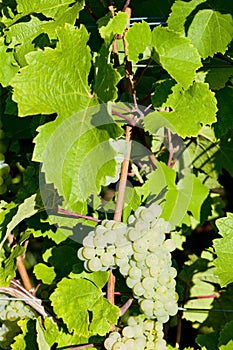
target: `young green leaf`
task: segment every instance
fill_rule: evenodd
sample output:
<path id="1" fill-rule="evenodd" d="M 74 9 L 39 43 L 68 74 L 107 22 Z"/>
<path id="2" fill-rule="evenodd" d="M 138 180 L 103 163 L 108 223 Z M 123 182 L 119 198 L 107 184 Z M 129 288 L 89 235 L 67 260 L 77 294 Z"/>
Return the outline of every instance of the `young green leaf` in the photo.
<path id="1" fill-rule="evenodd" d="M 233 33 L 233 20 L 231 14 L 223 14 L 219 12 L 215 11 L 211 9 L 206 9 L 198 12 L 194 18 L 189 28 L 188 33 L 188 37 L 196 48 L 197 48 L 200 55 L 204 58 L 211 56 L 218 52 L 224 54 L 228 46 L 232 39 Z"/>
<path id="2" fill-rule="evenodd" d="M 182 36 L 180 34 L 163 27 L 156 27 L 152 32 L 152 45 L 158 55 L 159 62 L 162 66 L 184 89 L 188 89 L 192 83 L 194 79 L 196 70 L 201 67 L 201 60 L 197 50 L 191 43 L 189 39 Z"/>

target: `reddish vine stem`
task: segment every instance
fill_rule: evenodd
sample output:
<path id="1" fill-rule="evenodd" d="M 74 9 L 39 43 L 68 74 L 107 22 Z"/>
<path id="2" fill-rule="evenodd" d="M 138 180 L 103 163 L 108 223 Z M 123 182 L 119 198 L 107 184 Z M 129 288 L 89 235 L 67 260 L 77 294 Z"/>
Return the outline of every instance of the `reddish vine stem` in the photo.
<path id="1" fill-rule="evenodd" d="M 114 220 L 120 222 L 121 220 L 124 203 L 124 198 L 126 186 L 130 156 L 131 150 L 131 137 L 132 127 L 127 125 L 126 128 L 126 141 L 128 145 L 128 151 L 122 164 L 120 179 L 118 194 L 118 197 L 116 205 L 116 209 L 114 215 Z M 126 81 L 130 80 L 127 85 L 127 90 L 132 96 L 133 92 L 132 71 L 131 63 L 127 59 L 126 53 L 127 47 L 124 39 L 124 45 L 126 61 L 125 71 L 126 73 Z M 107 298 L 113 305 L 115 301 L 115 277 L 113 274 L 112 270 L 110 270 L 110 273 L 107 286 Z M 130 22 L 131 10 L 128 6 L 124 9 L 128 16 L 128 23 Z M 109 8 L 110 12 L 113 9 Z"/>
<path id="2" fill-rule="evenodd" d="M 80 214 L 75 213 L 64 209 L 58 208 L 54 208 L 54 209 L 56 212 L 72 216 L 73 217 L 75 217 L 85 219 L 91 221 L 97 222 L 101 222 L 101 220 L 96 218 L 93 218 L 93 217 Z"/>
<path id="3" fill-rule="evenodd" d="M 23 254 L 17 258 L 17 269 L 21 278 L 21 279 L 26 290 L 31 291 L 33 290 L 33 287 L 29 278 L 27 271 L 25 267 L 24 262 L 25 255 Z M 11 245 L 15 244 L 14 243 L 14 236 L 12 232 L 9 236 L 8 234 L 8 240 Z M 26 241 L 25 245 L 25 249 L 28 243 Z"/>

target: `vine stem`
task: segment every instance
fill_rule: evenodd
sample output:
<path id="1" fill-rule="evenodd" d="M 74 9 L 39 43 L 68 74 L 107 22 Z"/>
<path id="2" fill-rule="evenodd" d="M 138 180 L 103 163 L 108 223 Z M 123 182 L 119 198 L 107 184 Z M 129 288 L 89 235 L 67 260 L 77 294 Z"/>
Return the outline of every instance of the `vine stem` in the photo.
<path id="1" fill-rule="evenodd" d="M 131 139 L 132 127 L 127 124 L 126 130 L 127 153 L 122 164 L 121 171 L 119 186 L 117 204 L 116 202 L 116 207 L 114 215 L 114 220 L 120 222 L 121 220 L 124 203 L 124 198 L 128 173 L 129 163 L 131 151 Z M 133 92 L 132 69 L 132 64 L 128 61 L 126 51 L 127 53 L 127 44 L 124 39 L 124 47 L 126 63 L 125 66 L 125 73 L 127 84 L 127 90 L 132 96 Z M 110 272 L 107 287 L 107 298 L 111 304 L 115 304 L 115 277 L 111 269 Z M 131 14 L 131 10 L 128 6 L 124 10 L 128 16 L 128 23 L 130 23 Z"/>
<path id="2" fill-rule="evenodd" d="M 124 205 L 124 199 L 127 181 L 129 163 L 130 159 L 131 149 L 131 137 L 132 127 L 127 125 L 126 128 L 127 153 L 122 164 L 121 171 L 119 186 L 117 202 L 116 203 L 116 207 L 114 215 L 114 220 L 118 222 L 122 221 L 121 220 L 123 207 Z M 107 298 L 113 305 L 115 301 L 115 277 L 112 271 L 110 269 L 110 273 L 107 286 Z"/>
<path id="3" fill-rule="evenodd" d="M 84 219 L 96 222 L 101 222 L 101 220 L 96 218 L 93 218 L 93 217 L 80 214 L 75 213 L 64 209 L 58 208 L 54 208 L 55 211 L 59 213 L 64 213 L 62 214 L 70 215 L 70 216 Z"/>
<path id="4" fill-rule="evenodd" d="M 33 291 L 33 287 L 30 280 L 25 266 L 24 263 L 25 254 L 23 253 L 21 256 L 17 257 L 17 263 L 16 263 L 18 271 L 24 286 L 27 291 Z M 14 244 L 14 235 L 12 232 L 9 236 L 8 234 L 8 240 L 11 246 L 12 245 Z M 28 241 L 26 241 L 25 245 L 25 249 L 28 243 Z"/>

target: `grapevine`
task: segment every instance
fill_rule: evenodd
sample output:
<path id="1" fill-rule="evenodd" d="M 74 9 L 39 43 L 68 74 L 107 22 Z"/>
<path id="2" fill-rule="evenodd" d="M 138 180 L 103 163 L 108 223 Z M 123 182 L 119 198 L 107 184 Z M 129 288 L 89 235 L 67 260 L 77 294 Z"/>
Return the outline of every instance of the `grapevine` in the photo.
<path id="1" fill-rule="evenodd" d="M 4 131 L 2 128 L 2 123 L 0 120 L 0 195 L 2 195 L 6 193 L 7 191 L 7 189 L 11 182 L 10 167 L 5 161 L 5 157 L 4 154 L 6 153 L 8 145 L 7 139 Z"/>

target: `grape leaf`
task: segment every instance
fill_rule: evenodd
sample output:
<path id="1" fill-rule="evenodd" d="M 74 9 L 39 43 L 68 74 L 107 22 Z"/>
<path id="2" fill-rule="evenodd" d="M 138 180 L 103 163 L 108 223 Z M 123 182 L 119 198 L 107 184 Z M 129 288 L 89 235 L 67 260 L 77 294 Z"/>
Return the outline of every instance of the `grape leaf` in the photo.
<path id="1" fill-rule="evenodd" d="M 206 9 L 198 12 L 195 16 L 188 30 L 188 36 L 193 44 L 198 50 L 199 54 L 204 58 L 211 56 L 218 52 L 224 54 L 228 46 L 232 39 L 233 33 L 233 20 L 231 14 L 222 14 L 218 12 L 211 9 Z"/>
<path id="2" fill-rule="evenodd" d="M 34 215 L 38 211 L 35 207 L 36 201 L 36 194 L 35 194 L 30 197 L 26 198 L 24 202 L 18 205 L 16 214 L 12 217 L 11 221 L 7 224 L 6 229 L 6 231 L 0 243 L 0 251 L 6 241 L 8 236 L 18 224 L 27 218 L 28 218 Z"/>
<path id="3" fill-rule="evenodd" d="M 216 224 L 219 230 L 219 232 L 224 238 L 216 239 L 214 240 L 213 244 L 217 257 L 214 262 L 216 269 L 216 274 L 219 278 L 221 286 L 223 287 L 227 285 L 233 281 L 232 267 L 233 263 L 233 253 L 231 248 L 233 243 L 233 213 L 227 213 L 227 217 L 222 218 L 217 220 Z"/>
<path id="4" fill-rule="evenodd" d="M 219 334 L 215 332 L 212 332 L 208 334 L 198 334 L 197 338 L 196 336 L 196 341 L 198 345 L 202 346 L 202 349 L 205 350 L 219 350 L 218 345 L 218 340 Z"/>
<path id="5" fill-rule="evenodd" d="M 192 45 L 190 40 L 187 38 L 182 36 L 178 33 L 172 31 L 167 28 L 161 27 L 156 27 L 152 32 L 152 46 L 154 46 L 155 50 L 158 55 L 159 62 L 162 66 L 179 84 L 187 90 L 194 80 L 196 70 L 202 65 L 200 57 L 196 48 Z"/>
<path id="6" fill-rule="evenodd" d="M 157 169 L 148 175 L 148 179 L 141 190 L 145 197 L 152 195 L 157 195 L 165 190 L 165 201 L 161 205 L 163 209 L 162 213 L 162 217 L 168 221 L 169 221 L 173 228 L 181 224 L 184 217 L 187 211 L 191 211 L 196 220 L 200 218 L 200 209 L 204 200 L 208 194 L 208 190 L 205 186 L 201 184 L 200 180 L 190 173 L 183 178 L 176 184 L 176 178 L 177 174 L 174 169 L 167 167 L 163 162 L 156 162 Z"/>
<path id="7" fill-rule="evenodd" d="M 37 340 L 36 342 L 36 337 L 35 320 L 29 319 L 23 319 L 18 321 L 18 324 L 22 332 L 14 338 L 14 342 L 11 346 L 11 350 L 27 350 L 25 349 L 31 348 L 38 349 Z"/>
<path id="8" fill-rule="evenodd" d="M 74 2 L 73 0 L 44 0 L 30 1 L 30 2 L 26 0 L 17 0 L 17 8 L 18 12 L 24 14 L 22 15 L 26 15 L 32 13 L 40 13 L 42 12 L 45 16 L 50 17 L 54 17 L 58 16 L 58 13 L 62 13 L 65 9 L 69 7 L 70 4 Z"/>
<path id="9" fill-rule="evenodd" d="M 10 81 L 15 75 L 18 72 L 19 68 L 19 67 L 14 57 L 13 52 L 9 51 L 8 51 L 6 46 L 0 46 L 1 65 L 0 66 L 0 82 L 3 87 L 4 87 L 8 86 Z"/>
<path id="10" fill-rule="evenodd" d="M 110 330 L 111 323 L 116 324 L 119 314 L 119 310 L 116 306 L 112 305 L 103 297 L 101 289 L 100 289 L 89 280 L 81 278 L 69 279 L 65 278 L 60 282 L 59 282 L 56 289 L 52 294 L 50 298 L 52 302 L 52 305 L 58 317 L 61 317 L 66 324 L 70 332 L 74 331 L 74 334 L 82 336 L 89 336 L 97 334 L 104 335 Z M 92 313 L 92 317 L 90 318 L 89 312 Z"/>
<path id="11" fill-rule="evenodd" d="M 38 263 L 38 264 L 34 266 L 34 271 L 33 271 L 37 279 L 42 281 L 45 284 L 51 284 L 56 276 L 56 274 L 54 271 L 54 266 L 50 267 L 42 263 Z"/>
<path id="12" fill-rule="evenodd" d="M 146 22 L 142 21 L 142 23 L 134 23 L 132 27 L 130 27 L 125 36 L 125 40 L 127 41 L 127 55 L 129 60 L 132 61 L 136 62 L 141 58 L 140 55 L 141 54 L 145 51 L 147 47 L 151 45 L 151 32 L 150 27 Z"/>
<path id="13" fill-rule="evenodd" d="M 122 131 L 113 121 L 108 114 L 104 105 L 101 107 L 95 106 L 85 111 L 82 111 L 67 119 L 62 124 L 61 119 L 57 118 L 54 122 L 49 123 L 39 128 L 39 134 L 35 140 L 36 145 L 33 157 L 34 160 L 43 162 L 43 171 L 45 171 L 47 182 L 52 182 L 58 190 L 59 194 L 63 196 L 71 209 L 75 211 L 78 207 L 80 211 L 80 203 L 84 203 L 91 194 L 98 194 L 105 181 L 106 176 L 114 176 L 116 173 L 116 162 L 114 158 L 116 153 L 109 141 L 110 137 L 115 138 L 121 135 Z M 56 145 L 60 143 L 64 146 L 60 150 Z M 46 141 L 45 150 L 41 147 Z"/>
<path id="14" fill-rule="evenodd" d="M 59 40 L 56 49 L 46 48 L 42 51 L 32 52 L 26 55 L 26 59 L 28 66 L 22 68 L 14 78 L 11 83 L 14 89 L 13 98 L 18 104 L 19 114 L 21 116 L 31 115 L 44 113 L 45 114 L 59 113 L 65 116 L 84 108 L 91 103 L 92 96 L 88 84 L 88 76 L 91 64 L 91 59 L 90 50 L 86 44 L 89 35 L 83 25 L 79 30 L 67 24 L 64 28 L 58 28 L 57 32 Z"/>
<path id="15" fill-rule="evenodd" d="M 51 318 L 45 317 L 43 321 L 39 318 L 36 320 L 37 324 L 36 323 L 37 335 L 37 341 L 39 337 L 40 337 L 44 343 L 49 345 L 49 349 L 51 349 L 54 344 L 57 343 L 57 346 L 62 347 L 66 347 L 69 343 L 70 347 L 73 343 L 74 346 L 78 344 L 84 344 L 88 342 L 88 338 L 86 337 L 81 337 L 77 336 L 79 335 L 66 333 L 58 328 L 58 326 Z M 92 349 L 96 349 L 95 347 Z M 40 350 L 44 350 L 43 348 Z"/>
<path id="16" fill-rule="evenodd" d="M 232 350 L 233 346 L 233 340 L 230 340 L 227 344 L 221 345 L 219 348 L 219 350 Z"/>
<path id="17" fill-rule="evenodd" d="M 226 87 L 216 92 L 216 98 L 218 102 L 218 106 L 217 121 L 214 125 L 214 126 L 216 137 L 220 138 L 229 132 L 229 130 L 232 130 L 233 128 L 232 112 L 233 106 L 233 88 L 230 86 L 226 86 Z"/>
<path id="18" fill-rule="evenodd" d="M 197 136 L 203 124 L 211 124 L 216 121 L 216 116 L 217 108 L 214 93 L 209 90 L 208 84 L 199 82 L 200 83 L 195 83 L 187 90 L 183 90 L 180 84 L 175 85 L 172 89 L 173 93 L 169 95 L 167 101 L 160 107 L 168 107 L 172 110 L 168 112 L 160 112 L 156 111 L 149 114 L 144 118 L 144 124 L 146 131 L 148 131 L 152 134 L 156 132 L 160 127 L 168 127 L 175 133 L 183 137 L 192 136 Z"/>
<path id="19" fill-rule="evenodd" d="M 30 52 L 35 50 L 35 46 L 32 42 L 39 34 L 43 33 L 42 27 L 45 21 L 41 21 L 35 17 L 31 17 L 31 19 L 29 22 L 17 23 L 11 26 L 7 32 L 6 37 L 7 42 L 11 45 L 8 46 L 15 49 L 15 56 L 21 67 L 27 65 L 26 58 L 25 60 L 25 55 Z"/>
<path id="20" fill-rule="evenodd" d="M 105 102 L 112 101 L 116 100 L 118 95 L 117 85 L 121 78 L 121 76 L 113 66 L 109 61 L 109 49 L 107 46 L 103 45 L 96 58 L 94 66 L 95 71 L 94 84 L 94 91 L 100 100 L 101 102 Z"/>
<path id="21" fill-rule="evenodd" d="M 227 345 L 227 348 L 223 347 L 223 349 L 232 349 L 229 346 L 229 344 L 233 345 L 233 338 L 232 333 L 233 321 L 229 321 L 231 322 L 227 322 L 221 331 L 219 337 L 219 345 L 220 349 L 222 349 L 222 345 Z"/>
<path id="22" fill-rule="evenodd" d="M 84 7 L 84 0 L 80 0 L 77 2 L 72 6 L 67 7 L 63 12 L 63 10 L 58 13 L 54 18 L 54 21 L 50 21 L 41 26 L 48 35 L 49 35 L 50 39 L 57 39 L 56 28 L 60 26 L 62 27 L 67 23 L 74 25 L 78 17 L 79 13 Z"/>
<path id="23" fill-rule="evenodd" d="M 98 22 L 99 32 L 101 36 L 105 41 L 107 44 L 111 44 L 116 35 L 117 34 L 122 35 L 126 27 L 128 21 L 128 17 L 126 13 L 124 12 L 118 12 L 116 16 L 112 17 L 110 13 L 104 17 L 99 19 Z"/>
<path id="24" fill-rule="evenodd" d="M 197 6 L 202 3 L 206 1 L 204 0 L 194 0 L 187 2 L 179 0 L 178 0 L 176 1 L 175 1 L 171 8 L 171 12 L 168 18 L 168 28 L 177 32 L 181 32 L 184 33 L 185 29 L 184 27 L 186 19 Z"/>

